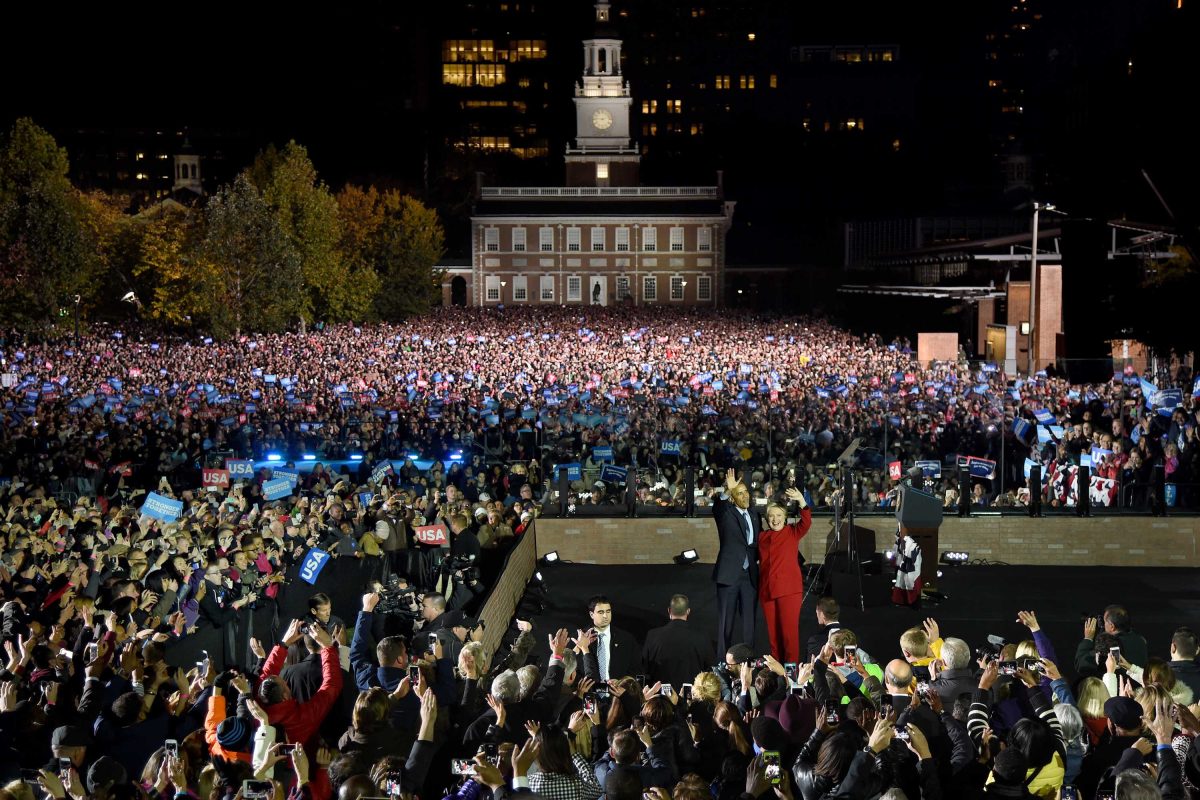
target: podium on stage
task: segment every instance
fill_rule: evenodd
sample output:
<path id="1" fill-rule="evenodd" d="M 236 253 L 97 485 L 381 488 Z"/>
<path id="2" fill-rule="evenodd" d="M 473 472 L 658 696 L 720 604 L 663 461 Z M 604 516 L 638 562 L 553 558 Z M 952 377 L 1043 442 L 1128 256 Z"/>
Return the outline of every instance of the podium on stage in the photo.
<path id="1" fill-rule="evenodd" d="M 902 532 L 908 534 L 922 550 L 922 565 L 921 576 L 925 585 L 930 586 L 936 583 L 939 554 L 938 543 L 938 531 L 943 518 L 942 501 L 935 495 L 915 488 L 905 483 L 900 486 L 899 502 L 895 515 Z"/>

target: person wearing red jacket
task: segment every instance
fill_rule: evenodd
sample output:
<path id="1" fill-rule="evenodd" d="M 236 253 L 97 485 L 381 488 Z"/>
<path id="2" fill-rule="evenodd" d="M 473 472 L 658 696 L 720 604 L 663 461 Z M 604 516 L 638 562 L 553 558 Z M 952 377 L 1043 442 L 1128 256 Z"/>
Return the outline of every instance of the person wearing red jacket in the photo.
<path id="1" fill-rule="evenodd" d="M 342 680 L 338 649 L 329 634 L 319 624 L 306 627 L 300 620 L 293 620 L 286 632 L 282 643 L 274 646 L 268 656 L 260 675 L 261 681 L 258 691 L 259 699 L 266 711 L 271 725 L 282 727 L 287 742 L 301 744 L 308 748 L 314 745 L 319 727 L 341 692 Z M 280 674 L 288 654 L 288 647 L 302 638 L 306 631 L 320 646 L 322 680 L 318 691 L 305 703 L 297 702 Z"/>
<path id="2" fill-rule="evenodd" d="M 766 512 L 767 526 L 762 530 L 758 546 L 759 564 L 759 600 L 765 615 L 772 654 L 778 661 L 796 663 L 801 660 L 800 618 L 803 593 L 803 578 L 799 563 L 799 543 L 811 527 L 811 512 L 802 493 L 795 487 L 786 490 L 787 499 L 799 502 L 800 518 L 795 524 L 787 524 L 787 509 L 777 504 L 769 505 Z"/>

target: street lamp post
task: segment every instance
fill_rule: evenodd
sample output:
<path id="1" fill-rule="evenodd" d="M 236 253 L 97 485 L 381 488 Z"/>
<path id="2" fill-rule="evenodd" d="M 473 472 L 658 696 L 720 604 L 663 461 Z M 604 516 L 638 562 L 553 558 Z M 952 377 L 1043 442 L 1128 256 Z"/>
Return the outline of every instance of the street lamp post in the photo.
<path id="1" fill-rule="evenodd" d="M 81 299 L 81 295 L 75 294 L 73 298 L 75 307 L 74 312 L 74 343 L 77 348 L 79 345 L 79 316 Z"/>
<path id="2" fill-rule="evenodd" d="M 1035 355 L 1037 336 L 1041 334 L 1037 316 L 1038 270 L 1037 266 L 1039 215 L 1040 210 L 1055 211 L 1056 207 L 1052 204 L 1040 204 L 1034 201 L 1033 206 L 1032 231 L 1031 264 L 1030 297 L 1029 312 L 1030 329 L 1028 347 L 1027 372 L 1030 376 L 1034 375 L 1036 362 Z"/>

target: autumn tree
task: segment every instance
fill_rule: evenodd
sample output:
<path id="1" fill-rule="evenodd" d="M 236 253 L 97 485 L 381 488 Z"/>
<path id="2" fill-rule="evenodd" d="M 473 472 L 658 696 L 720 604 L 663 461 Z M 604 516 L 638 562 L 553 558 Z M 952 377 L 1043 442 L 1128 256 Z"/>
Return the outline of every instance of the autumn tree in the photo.
<path id="1" fill-rule="evenodd" d="M 347 263 L 364 265 L 379 276 L 380 286 L 375 302 L 379 315 L 386 319 L 398 319 L 427 312 L 436 301 L 440 292 L 440 275 L 435 274 L 434 267 L 444 254 L 444 232 L 437 214 L 413 197 L 394 191 L 380 193 L 373 187 L 366 189 L 348 185 L 337 196 L 342 223 L 341 251 Z"/>
<path id="2" fill-rule="evenodd" d="M 307 318 L 335 322 L 364 319 L 370 312 L 378 282 L 372 272 L 359 269 L 345 260 L 339 246 L 341 227 L 338 204 L 325 184 L 319 180 L 316 170 L 305 148 L 293 141 L 280 150 L 270 147 L 259 155 L 249 170 L 249 177 L 273 211 L 301 261 L 304 286 L 301 313 Z"/>
<path id="3" fill-rule="evenodd" d="M 131 272 L 137 284 L 139 295 L 145 299 L 145 312 L 150 318 L 176 326 L 183 326 L 207 321 L 213 314 L 215 294 L 212 289 L 219 281 L 212 262 L 204 256 L 201 246 L 203 239 L 203 215 L 178 204 L 165 202 L 151 212 L 139 215 L 135 220 L 134 251 Z"/>
<path id="4" fill-rule="evenodd" d="M 75 292 L 82 295 L 85 313 L 90 307 L 109 311 L 119 305 L 121 296 L 135 287 L 130 278 L 135 256 L 134 219 L 126 214 L 122 202 L 102 191 L 74 192 L 73 201 L 86 244 L 90 252 L 85 269 L 79 273 Z"/>
<path id="5" fill-rule="evenodd" d="M 243 330 L 280 331 L 296 322 L 305 309 L 303 263 L 290 235 L 280 223 L 275 210 L 270 206 L 246 173 L 242 173 L 232 184 L 223 188 L 210 200 L 205 212 L 205 232 L 197 254 L 212 266 L 203 273 L 203 289 L 212 293 L 211 321 L 214 331 L 220 335 L 239 334 Z"/>

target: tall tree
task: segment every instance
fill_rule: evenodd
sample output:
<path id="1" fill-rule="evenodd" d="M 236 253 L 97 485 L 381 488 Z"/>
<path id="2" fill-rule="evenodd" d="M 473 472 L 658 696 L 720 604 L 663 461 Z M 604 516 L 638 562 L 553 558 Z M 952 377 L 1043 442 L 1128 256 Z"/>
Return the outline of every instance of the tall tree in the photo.
<path id="1" fill-rule="evenodd" d="M 211 312 L 212 329 L 219 334 L 239 333 L 244 330 L 282 331 L 297 320 L 304 309 L 302 260 L 287 232 L 283 229 L 274 210 L 266 201 L 246 173 L 241 173 L 232 184 L 220 190 L 210 201 L 206 209 L 205 232 L 198 254 L 212 265 L 204 277 L 214 302 Z"/>
<path id="2" fill-rule="evenodd" d="M 213 314 L 215 296 L 212 290 L 220 281 L 212 261 L 206 258 L 200 246 L 203 238 L 202 218 L 200 214 L 180 205 L 165 204 L 158 207 L 153 214 L 138 215 L 136 225 L 133 262 L 131 270 L 138 287 L 139 296 L 145 298 L 146 314 L 154 319 L 178 326 L 188 326 L 208 321 Z"/>
<path id="3" fill-rule="evenodd" d="M 436 211 L 425 206 L 415 198 L 389 190 L 381 196 L 383 220 L 376 230 L 372 249 L 376 270 L 384 283 L 376 301 L 380 315 L 387 319 L 398 319 L 427 312 L 438 301 L 441 277 L 434 268 L 445 252 L 444 231 Z"/>
<path id="4" fill-rule="evenodd" d="M 96 264 L 96 252 L 89 245 L 89 234 L 80 223 L 80 199 L 67 178 L 68 156 L 49 134 L 27 118 L 20 118 L 0 143 L 0 315 L 23 324 L 46 323 L 56 309 L 76 293 L 83 294 L 88 290 Z"/>
<path id="5" fill-rule="evenodd" d="M 131 232 L 134 227 L 134 220 L 124 212 L 123 203 L 101 191 L 75 193 L 74 200 L 78 217 L 90 255 L 78 276 L 76 293 L 81 294 L 85 311 L 90 307 L 111 308 L 118 305 L 123 294 L 135 288 L 128 279 L 130 263 L 133 257 Z"/>
<path id="6" fill-rule="evenodd" d="M 291 140 L 281 151 L 271 147 L 259 155 L 249 172 L 250 177 L 274 212 L 301 260 L 304 284 L 302 312 L 306 317 L 336 322 L 363 318 L 369 313 L 375 283 L 356 273 L 344 259 L 338 246 L 341 238 L 341 224 L 338 204 L 325 184 L 319 180 L 316 170 L 304 147 Z"/>

